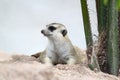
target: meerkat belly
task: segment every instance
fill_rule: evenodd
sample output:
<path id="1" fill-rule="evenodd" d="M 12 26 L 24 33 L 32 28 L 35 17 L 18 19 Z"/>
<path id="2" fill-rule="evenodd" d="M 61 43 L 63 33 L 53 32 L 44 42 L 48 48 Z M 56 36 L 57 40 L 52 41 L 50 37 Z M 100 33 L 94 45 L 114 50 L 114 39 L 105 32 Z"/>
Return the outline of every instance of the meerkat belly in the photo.
<path id="1" fill-rule="evenodd" d="M 70 55 L 65 53 L 66 54 L 59 55 L 62 53 L 57 53 L 58 57 L 58 63 L 63 64 L 65 64 L 67 60 L 68 60 Z"/>
<path id="2" fill-rule="evenodd" d="M 56 53 L 52 50 L 48 49 L 47 51 L 46 49 L 46 57 L 48 57 L 52 62 L 53 63 L 57 63 L 58 61 L 57 62 L 57 57 Z"/>
<path id="3" fill-rule="evenodd" d="M 58 63 L 62 64 L 66 63 L 66 59 L 68 55 L 66 53 L 64 54 L 63 52 L 57 51 L 58 52 L 54 51 L 49 51 L 51 52 L 47 52 L 46 56 L 49 57 L 53 64 L 58 64 Z"/>
<path id="4" fill-rule="evenodd" d="M 62 64 L 66 63 L 66 62 L 69 57 L 70 55 L 71 57 L 70 52 L 70 51 L 69 47 L 66 46 L 68 45 L 60 44 L 55 47 L 55 52 L 57 56 L 57 59 L 58 63 L 62 63 Z"/>

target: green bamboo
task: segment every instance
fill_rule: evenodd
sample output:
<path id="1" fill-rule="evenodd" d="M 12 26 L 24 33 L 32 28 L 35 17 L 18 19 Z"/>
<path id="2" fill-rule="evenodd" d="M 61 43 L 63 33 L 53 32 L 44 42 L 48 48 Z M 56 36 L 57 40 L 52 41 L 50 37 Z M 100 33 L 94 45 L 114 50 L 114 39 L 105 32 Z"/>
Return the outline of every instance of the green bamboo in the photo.
<path id="1" fill-rule="evenodd" d="M 118 32 L 118 9 L 116 7 L 117 3 L 116 0 L 109 0 L 108 3 L 108 10 L 109 8 L 108 15 L 108 42 L 107 51 L 108 49 L 107 55 L 108 65 L 109 73 L 114 75 L 118 75 L 119 67 L 119 52 L 118 37 L 119 33 Z"/>
<path id="2" fill-rule="evenodd" d="M 97 13 L 98 17 L 97 15 L 98 19 L 98 29 L 100 35 L 102 31 L 103 33 L 103 30 L 107 29 L 106 28 L 107 14 L 107 5 L 104 4 L 104 0 L 96 0 L 97 3 L 98 1 Z"/>
<path id="3" fill-rule="evenodd" d="M 119 9 L 118 16 L 118 25 L 119 29 L 118 27 L 119 31 L 119 36 L 118 34 L 119 38 L 119 43 L 118 41 L 119 47 L 119 61 L 120 59 L 120 11 Z M 120 65 L 120 61 L 119 64 Z M 120 70 L 120 66 L 119 67 Z"/>
<path id="4" fill-rule="evenodd" d="M 119 11 L 120 9 L 120 0 L 116 0 L 117 4 L 115 5 L 118 7 L 116 7 Z M 107 5 L 109 1 L 110 0 L 103 0 L 104 4 Z"/>
<path id="5" fill-rule="evenodd" d="M 85 35 L 87 48 L 88 47 L 91 46 L 93 42 L 92 37 L 91 27 L 90 22 L 88 10 L 87 5 L 87 1 L 85 0 L 81 0 L 81 5 L 83 18 L 84 28 Z"/>
<path id="6" fill-rule="evenodd" d="M 81 5 L 83 18 L 84 28 L 85 36 L 86 40 L 87 48 L 90 49 L 91 55 L 92 56 L 87 58 L 90 60 L 89 62 L 88 60 L 88 64 L 89 68 L 96 71 L 96 70 L 99 71 L 100 71 L 100 70 L 96 56 L 95 52 L 94 51 L 94 46 L 93 48 L 89 47 L 93 45 L 92 34 L 90 22 L 88 10 L 87 4 L 87 0 L 81 0 Z M 89 54 L 89 53 L 88 52 L 88 54 Z M 89 59 L 89 58 L 90 58 L 91 59 Z"/>
<path id="7" fill-rule="evenodd" d="M 99 41 L 98 39 L 99 42 L 97 43 L 99 43 L 97 48 L 96 51 L 97 49 L 96 55 L 97 53 L 97 58 L 100 70 L 104 72 L 106 72 L 106 70 L 105 70 L 107 66 L 108 65 L 105 65 L 106 62 L 105 61 L 106 58 L 102 59 L 103 58 L 103 55 L 104 57 L 106 53 L 103 53 L 105 50 L 106 45 L 105 45 L 106 40 L 105 39 L 106 35 L 106 28 L 107 22 L 106 24 L 107 18 L 107 5 L 104 4 L 104 0 L 95 0 L 96 2 L 97 17 L 98 25 L 99 39 L 98 37 Z M 104 64 L 103 63 L 100 62 L 104 62 Z M 103 52 L 98 52 L 101 51 Z M 104 36 L 103 34 L 104 32 Z M 104 40 L 105 40 L 104 42 L 103 40 Z M 100 58 L 101 56 L 102 58 Z M 104 69 L 103 67 L 104 66 Z"/>
<path id="8" fill-rule="evenodd" d="M 120 12 L 120 0 L 117 0 L 117 7 L 119 10 Z"/>

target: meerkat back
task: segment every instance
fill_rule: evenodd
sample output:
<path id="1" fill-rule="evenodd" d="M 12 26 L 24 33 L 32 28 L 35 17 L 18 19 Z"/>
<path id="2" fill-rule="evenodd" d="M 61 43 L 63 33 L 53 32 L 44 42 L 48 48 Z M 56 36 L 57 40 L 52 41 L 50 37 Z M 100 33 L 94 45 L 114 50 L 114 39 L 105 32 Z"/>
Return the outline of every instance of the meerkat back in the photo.
<path id="1" fill-rule="evenodd" d="M 74 46 L 75 51 L 77 55 L 77 63 L 86 64 L 87 64 L 88 61 L 87 58 L 86 52 L 81 50 L 81 49 L 76 46 Z"/>

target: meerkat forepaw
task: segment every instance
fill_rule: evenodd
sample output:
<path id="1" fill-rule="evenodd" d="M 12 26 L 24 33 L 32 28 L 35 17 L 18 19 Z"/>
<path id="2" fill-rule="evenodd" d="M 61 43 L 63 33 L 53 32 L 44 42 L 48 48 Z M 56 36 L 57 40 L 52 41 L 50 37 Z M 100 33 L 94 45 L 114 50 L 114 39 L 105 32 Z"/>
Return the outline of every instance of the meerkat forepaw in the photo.
<path id="1" fill-rule="evenodd" d="M 44 61 L 45 65 L 49 66 L 53 66 L 52 61 L 49 59 L 51 58 L 45 57 Z"/>
<path id="2" fill-rule="evenodd" d="M 74 65 L 76 62 L 76 60 L 72 58 L 70 58 L 67 62 L 68 65 Z"/>

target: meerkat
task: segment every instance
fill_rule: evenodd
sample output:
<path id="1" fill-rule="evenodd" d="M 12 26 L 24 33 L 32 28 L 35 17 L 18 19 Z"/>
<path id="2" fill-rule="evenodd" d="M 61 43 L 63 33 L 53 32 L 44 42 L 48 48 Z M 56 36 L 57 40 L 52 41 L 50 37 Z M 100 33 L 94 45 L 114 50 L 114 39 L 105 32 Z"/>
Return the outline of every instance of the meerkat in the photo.
<path id="1" fill-rule="evenodd" d="M 66 64 L 70 65 L 82 63 L 86 63 L 87 62 L 87 58 L 86 53 L 81 50 L 77 47 L 73 45 L 72 44 L 72 43 L 68 37 L 67 35 L 67 31 L 66 27 L 62 24 L 58 23 L 52 23 L 47 25 L 46 24 L 46 28 L 42 30 L 41 31 L 42 34 L 48 38 L 48 45 L 44 51 L 33 55 L 31 56 L 38 57 L 40 61 L 41 62 L 47 64 L 53 65 L 58 64 Z"/>

